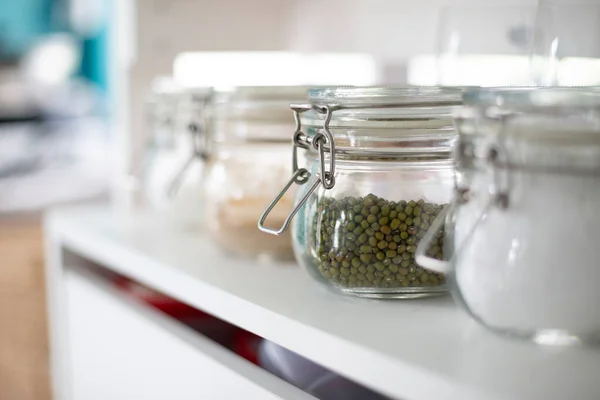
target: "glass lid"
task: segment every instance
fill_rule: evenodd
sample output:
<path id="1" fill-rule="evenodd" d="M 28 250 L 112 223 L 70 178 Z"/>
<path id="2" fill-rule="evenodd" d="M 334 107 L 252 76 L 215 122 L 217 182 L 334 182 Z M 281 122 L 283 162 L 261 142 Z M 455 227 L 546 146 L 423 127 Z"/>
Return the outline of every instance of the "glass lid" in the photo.
<path id="1" fill-rule="evenodd" d="M 397 104 L 406 107 L 413 105 L 416 106 L 457 105 L 461 104 L 461 98 L 464 88 L 440 87 L 415 87 L 407 86 L 405 87 L 335 87 L 313 88 L 308 91 L 309 101 L 312 104 L 334 104 L 350 108 L 378 107 L 378 105 Z"/>
<path id="2" fill-rule="evenodd" d="M 580 141 L 600 143 L 600 87 L 520 87 L 518 88 L 504 88 L 476 89 L 465 92 L 464 99 L 466 108 L 455 113 L 461 134 L 501 133 L 516 139 L 572 143 Z M 489 123 L 468 124 L 472 120 L 487 120 Z M 484 129 L 493 125 L 494 129 Z M 500 127 L 497 122 L 503 122 Z"/>
<path id="3" fill-rule="evenodd" d="M 335 141 L 338 151 L 352 153 L 449 153 L 456 138 L 456 134 L 452 120 L 452 113 L 461 103 L 463 88 L 441 87 L 334 87 L 310 89 L 308 93 L 308 100 L 313 109 L 303 114 L 300 119 L 308 136 L 322 131 L 326 118 L 324 105 L 334 110 L 329 125 Z"/>
<path id="4" fill-rule="evenodd" d="M 465 105 L 470 106 L 488 107 L 495 106 L 503 108 L 507 110 L 522 111 L 529 111 L 565 108 L 600 108 L 600 87 L 503 87 L 501 88 L 475 88 L 469 89 L 464 92 L 463 101 Z"/>
<path id="5" fill-rule="evenodd" d="M 235 87 L 231 88 L 215 89 L 215 93 L 213 103 L 217 118 L 233 120 L 238 120 L 242 119 L 256 121 L 256 120 L 273 121 L 293 121 L 289 108 L 290 103 L 305 101 L 308 89 L 308 87 L 302 86 L 266 86 L 262 87 Z"/>
<path id="6" fill-rule="evenodd" d="M 290 103 L 306 102 L 306 94 L 309 87 L 299 86 L 266 86 L 264 87 L 239 87 L 220 89 L 216 89 L 210 108 L 211 129 L 214 133 L 213 140 L 220 142 L 226 141 L 231 142 L 237 141 L 248 142 L 282 142 L 289 143 L 295 125 L 293 115 L 289 108 Z"/>
<path id="7" fill-rule="evenodd" d="M 213 93 L 213 89 L 209 87 L 205 87 L 185 86 L 181 85 L 171 77 L 165 76 L 159 76 L 152 81 L 151 88 L 151 94 L 149 100 L 155 102 L 184 101 L 193 100 L 199 101 L 210 97 Z"/>

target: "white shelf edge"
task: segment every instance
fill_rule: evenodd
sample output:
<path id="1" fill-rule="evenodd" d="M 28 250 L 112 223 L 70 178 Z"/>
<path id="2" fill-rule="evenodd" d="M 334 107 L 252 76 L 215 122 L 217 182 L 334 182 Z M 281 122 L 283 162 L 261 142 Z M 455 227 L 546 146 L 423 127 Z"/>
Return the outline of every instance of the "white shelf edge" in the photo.
<path id="1" fill-rule="evenodd" d="M 507 400 L 511 398 L 460 385 L 430 371 L 423 370 L 394 358 L 343 340 L 327 333 L 277 314 L 228 293 L 199 280 L 194 280 L 176 270 L 131 249 L 125 250 L 119 245 L 98 235 L 94 235 L 82 230 L 72 231 L 68 224 L 63 225 L 61 220 L 50 213 L 48 217 L 48 227 L 57 234 L 65 247 L 81 256 L 165 293 L 174 298 L 274 342 L 362 384 L 382 393 L 403 400 L 425 400 L 438 399 L 441 392 L 445 399 L 478 400 Z M 377 365 L 371 373 L 365 373 L 365 365 Z M 310 343 L 321 342 L 318 351 Z M 302 340 L 298 340 L 298 331 L 302 336 Z M 245 310 L 240 313 L 240 305 Z M 256 315 L 260 315 L 261 319 L 257 320 Z"/>

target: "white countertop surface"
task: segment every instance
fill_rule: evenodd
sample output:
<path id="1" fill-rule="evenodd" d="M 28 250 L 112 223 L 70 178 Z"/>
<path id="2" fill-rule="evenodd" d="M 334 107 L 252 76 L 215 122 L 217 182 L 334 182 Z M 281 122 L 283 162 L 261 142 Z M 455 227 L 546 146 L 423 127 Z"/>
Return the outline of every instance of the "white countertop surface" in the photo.
<path id="1" fill-rule="evenodd" d="M 496 336 L 481 328 L 453 303 L 450 297 L 415 300 L 376 301 L 345 297 L 324 289 L 295 264 L 264 265 L 232 258 L 222 254 L 204 232 L 185 232 L 157 217 L 119 213 L 100 208 L 79 208 L 53 211 L 47 218 L 47 229 L 57 236 L 67 248 L 108 268 L 142 282 L 171 296 L 284 346 L 344 375 L 395 398 L 409 400 L 558 399 L 600 399 L 600 350 L 587 348 L 551 348 Z"/>

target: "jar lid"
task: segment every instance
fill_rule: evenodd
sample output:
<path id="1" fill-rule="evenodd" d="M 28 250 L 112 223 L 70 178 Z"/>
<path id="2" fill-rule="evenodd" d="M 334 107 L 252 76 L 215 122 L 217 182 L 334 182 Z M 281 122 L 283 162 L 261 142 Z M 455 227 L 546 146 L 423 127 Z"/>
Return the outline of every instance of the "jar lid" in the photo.
<path id="1" fill-rule="evenodd" d="M 280 100 L 299 99 L 304 99 L 309 88 L 306 86 L 242 86 L 238 87 L 218 88 L 214 89 L 216 94 L 219 99 L 231 102 L 241 101 Z"/>
<path id="2" fill-rule="evenodd" d="M 308 86 L 264 86 L 262 87 L 238 87 L 215 90 L 215 95 L 212 101 L 211 108 L 212 129 L 215 141 L 233 140 L 256 141 L 289 142 L 295 126 L 292 112 L 289 108 L 290 104 L 305 101 Z"/>
<path id="3" fill-rule="evenodd" d="M 398 104 L 397 108 L 402 107 L 429 107 L 457 105 L 461 104 L 461 98 L 464 88 L 454 87 L 415 87 L 408 86 L 404 87 L 334 87 L 312 88 L 308 91 L 309 100 L 311 104 L 335 104 L 348 107 L 362 108 L 366 106 L 373 107 L 379 105 Z"/>
<path id="4" fill-rule="evenodd" d="M 152 129 L 152 143 L 171 143 L 173 136 L 190 132 L 188 129 L 192 124 L 197 125 L 203 124 L 203 111 L 213 92 L 212 88 L 183 86 L 179 84 L 171 77 L 162 76 L 154 79 L 152 83 L 152 92 L 146 103 L 146 113 Z"/>
<path id="5" fill-rule="evenodd" d="M 500 88 L 473 88 L 465 90 L 463 97 L 463 101 L 466 106 L 483 107 L 498 107 L 508 111 L 520 112 L 551 111 L 561 109 L 588 108 L 600 108 L 600 87 L 502 87 Z"/>
<path id="6" fill-rule="evenodd" d="M 195 101 L 193 100 L 203 101 L 212 96 L 213 89 L 209 87 L 193 87 L 181 85 L 171 77 L 165 76 L 159 76 L 152 81 L 151 88 L 151 94 L 149 98 L 149 102 L 157 104 L 162 103 L 169 103 L 174 104 L 182 101 Z"/>
<path id="7" fill-rule="evenodd" d="M 290 103 L 302 101 L 306 98 L 308 87 L 298 86 L 282 86 L 280 87 L 239 87 L 223 89 L 216 89 L 213 104 L 217 113 L 217 118 L 233 120 L 246 120 L 250 121 L 259 120 L 275 121 L 286 120 L 286 121 L 293 120 L 289 107 Z"/>
<path id="8" fill-rule="evenodd" d="M 600 87 L 514 87 L 512 88 L 499 88 L 477 89 L 466 91 L 463 98 L 466 108 L 455 113 L 461 134 L 472 134 L 501 133 L 516 140 L 571 142 L 582 141 L 600 143 Z M 489 120 L 490 124 L 469 125 L 462 122 L 475 119 Z M 502 126 L 497 125 L 497 121 L 502 121 Z"/>
<path id="9" fill-rule="evenodd" d="M 453 126 L 452 115 L 455 108 L 461 104 L 463 88 L 455 87 L 333 87 L 309 89 L 308 100 L 313 109 L 302 114 L 301 121 L 308 135 L 313 135 L 323 130 L 326 115 L 318 109 L 326 106 L 334 109 L 329 124 L 338 151 L 350 153 L 387 153 L 391 154 L 406 153 L 449 153 L 457 135 Z"/>

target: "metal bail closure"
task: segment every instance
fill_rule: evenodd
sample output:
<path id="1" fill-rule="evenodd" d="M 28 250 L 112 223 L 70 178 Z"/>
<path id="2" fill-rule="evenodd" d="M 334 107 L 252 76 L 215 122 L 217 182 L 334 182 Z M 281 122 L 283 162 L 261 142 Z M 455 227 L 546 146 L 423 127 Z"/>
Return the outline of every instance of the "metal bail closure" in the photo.
<path id="1" fill-rule="evenodd" d="M 415 261 L 421 266 L 429 270 L 441 273 L 448 273 L 451 269 L 451 264 L 449 261 L 439 260 L 427 255 L 427 252 L 433 243 L 434 239 L 444 227 L 447 216 L 452 214 L 456 206 L 456 202 L 454 201 L 444 207 L 444 209 L 440 212 L 418 244 L 415 254 Z"/>
<path id="2" fill-rule="evenodd" d="M 438 260 L 427 255 L 427 252 L 431 246 L 437 234 L 444 228 L 446 220 L 449 216 L 454 216 L 458 207 L 468 201 L 468 192 L 462 189 L 458 189 L 455 193 L 455 198 L 440 212 L 418 244 L 415 254 L 415 259 L 417 263 L 424 268 L 437 272 L 447 274 L 452 270 L 454 263 L 463 251 L 475 236 L 477 230 L 483 224 L 492 208 L 495 206 L 497 200 L 492 194 L 475 222 L 468 230 L 460 243 L 454 245 L 454 248 L 448 260 Z"/>
<path id="3" fill-rule="evenodd" d="M 188 126 L 188 130 L 191 136 L 193 150 L 189 157 L 174 176 L 167 188 L 167 196 L 171 199 L 175 197 L 179 191 L 183 182 L 185 176 L 194 162 L 197 158 L 204 161 L 208 158 L 208 155 L 205 130 L 197 123 L 192 123 Z"/>
<path id="4" fill-rule="evenodd" d="M 318 111 L 322 113 L 326 113 L 326 117 L 324 122 L 323 129 L 324 133 L 320 133 L 315 136 L 314 141 L 319 152 L 320 166 L 320 176 L 324 189 L 332 189 L 335 184 L 335 144 L 333 136 L 329 128 L 333 113 L 337 108 L 333 106 L 324 106 L 318 108 Z M 325 168 L 325 145 L 329 145 L 329 153 L 330 159 L 328 172 Z"/>
<path id="5" fill-rule="evenodd" d="M 263 232 L 275 235 L 281 235 L 286 231 L 293 218 L 320 184 L 327 190 L 333 188 L 335 184 L 335 145 L 332 133 L 330 132 L 329 125 L 332 117 L 332 113 L 338 108 L 335 106 L 315 106 L 307 104 L 299 105 L 292 104 L 290 107 L 294 113 L 296 127 L 293 138 L 293 174 L 290 180 L 262 214 L 258 222 L 258 229 Z M 314 181 L 304 195 L 286 218 L 281 228 L 277 229 L 267 228 L 264 223 L 269 214 L 294 183 L 301 185 L 305 184 L 309 179 L 311 175 L 307 169 L 303 168 L 298 168 L 297 149 L 302 148 L 307 149 L 311 145 L 318 150 L 319 155 L 320 171 L 316 176 Z M 311 141 L 302 131 L 300 118 L 300 114 L 310 110 L 314 110 L 322 114 L 326 114 L 323 129 L 324 133 L 319 133 L 315 135 Z M 325 148 L 327 145 L 330 156 L 329 170 L 326 169 L 325 162 Z"/>
<path id="6" fill-rule="evenodd" d="M 294 183 L 301 185 L 309 179 L 311 174 L 304 168 L 300 168 L 295 172 L 279 194 L 278 194 L 261 215 L 258 224 L 259 231 L 274 235 L 282 235 L 287 229 L 292 220 L 297 213 L 304 205 L 310 196 L 316 189 L 321 182 L 321 178 L 317 176 L 313 183 L 307 191 L 287 217 L 284 222 L 281 228 L 277 229 L 268 228 L 263 224 L 272 210 L 279 201 Z"/>
<path id="7" fill-rule="evenodd" d="M 500 209 L 504 210 L 508 208 L 509 204 L 509 175 L 508 162 L 504 155 L 505 153 L 500 150 L 499 146 L 489 148 L 487 157 L 490 164 L 492 165 L 493 179 L 494 186 L 493 187 L 495 205 Z M 504 162 L 504 169 L 502 167 Z M 501 173 L 503 169 L 504 174 Z M 501 160 L 503 158 L 506 160 Z"/>

